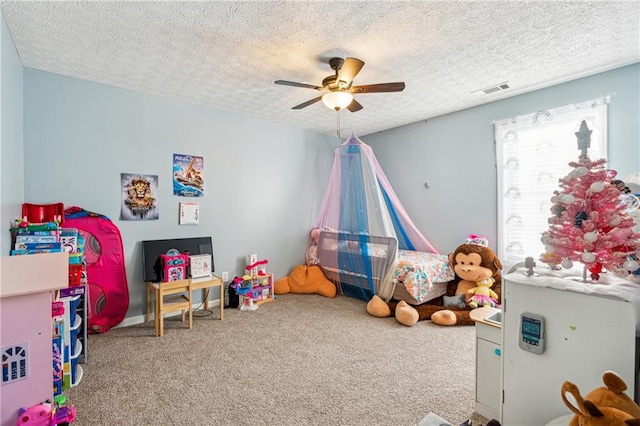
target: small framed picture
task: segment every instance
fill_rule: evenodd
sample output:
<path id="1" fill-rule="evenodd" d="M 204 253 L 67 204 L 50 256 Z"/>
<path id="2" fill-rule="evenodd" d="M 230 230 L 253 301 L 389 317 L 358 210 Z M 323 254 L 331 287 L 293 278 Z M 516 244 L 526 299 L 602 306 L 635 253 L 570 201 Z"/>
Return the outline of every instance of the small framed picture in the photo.
<path id="1" fill-rule="evenodd" d="M 199 225 L 199 203 L 185 202 L 180 203 L 179 216 L 179 225 Z"/>

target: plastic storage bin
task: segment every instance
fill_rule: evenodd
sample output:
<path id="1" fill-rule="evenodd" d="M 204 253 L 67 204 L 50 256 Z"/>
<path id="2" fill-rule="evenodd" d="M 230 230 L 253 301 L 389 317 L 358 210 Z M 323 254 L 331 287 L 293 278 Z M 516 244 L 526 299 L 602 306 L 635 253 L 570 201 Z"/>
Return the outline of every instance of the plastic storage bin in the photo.
<path id="1" fill-rule="evenodd" d="M 71 385 L 74 386 L 78 383 L 80 378 L 81 378 L 81 374 L 77 374 L 79 369 L 78 364 L 82 350 L 82 342 L 78 342 L 75 346 L 75 350 L 72 355 L 70 359 L 71 381 Z"/>
<path id="2" fill-rule="evenodd" d="M 76 326 L 76 322 L 78 318 L 80 318 L 77 314 L 77 310 L 80 303 L 80 296 L 73 296 L 69 298 L 69 311 L 70 325 L 69 323 L 70 328 L 74 328 Z"/>
<path id="3" fill-rule="evenodd" d="M 77 344 L 79 344 L 81 348 L 81 342 L 78 342 L 78 334 L 81 329 L 82 322 L 82 318 L 76 314 L 71 326 L 69 330 L 70 334 L 70 340 L 69 344 L 70 350 L 70 354 L 76 354 Z"/>

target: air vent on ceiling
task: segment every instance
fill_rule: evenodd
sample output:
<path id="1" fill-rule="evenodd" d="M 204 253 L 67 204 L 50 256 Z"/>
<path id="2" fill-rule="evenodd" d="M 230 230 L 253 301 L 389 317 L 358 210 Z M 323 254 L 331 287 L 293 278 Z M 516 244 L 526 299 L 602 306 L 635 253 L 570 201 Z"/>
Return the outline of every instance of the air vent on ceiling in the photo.
<path id="1" fill-rule="evenodd" d="M 472 92 L 475 96 L 480 97 L 496 93 L 501 92 L 510 88 L 507 81 L 499 84 L 482 89 Z"/>

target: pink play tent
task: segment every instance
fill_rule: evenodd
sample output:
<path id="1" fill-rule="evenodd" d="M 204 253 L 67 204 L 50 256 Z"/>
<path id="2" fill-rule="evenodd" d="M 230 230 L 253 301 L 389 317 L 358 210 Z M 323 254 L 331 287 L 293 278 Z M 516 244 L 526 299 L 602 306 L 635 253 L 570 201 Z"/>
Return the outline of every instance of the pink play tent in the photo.
<path id="1" fill-rule="evenodd" d="M 125 270 L 124 254 L 122 240 L 119 230 L 111 220 L 103 215 L 87 211 L 78 207 L 74 206 L 65 210 L 65 227 L 72 228 L 77 228 L 85 240 L 85 256 L 89 295 L 89 308 L 88 325 L 91 332 L 98 333 L 105 332 L 123 320 L 129 305 L 128 285 Z"/>

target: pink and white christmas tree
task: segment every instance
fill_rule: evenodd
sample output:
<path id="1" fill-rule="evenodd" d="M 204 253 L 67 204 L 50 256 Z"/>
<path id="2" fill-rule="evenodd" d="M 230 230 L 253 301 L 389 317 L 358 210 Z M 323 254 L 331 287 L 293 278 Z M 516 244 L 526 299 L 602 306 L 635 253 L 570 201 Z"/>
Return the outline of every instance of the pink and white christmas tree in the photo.
<path id="1" fill-rule="evenodd" d="M 633 218 L 625 212 L 625 207 L 621 200 L 621 191 L 611 182 L 617 173 L 604 167 L 606 160 L 602 159 L 591 161 L 587 154 L 591 132 L 584 121 L 576 134 L 581 154 L 578 161 L 569 163 L 572 169 L 569 174 L 560 180 L 560 189 L 555 191 L 551 199 L 552 204 L 548 230 L 542 234 L 541 240 L 547 250 L 542 255 L 540 260 L 554 267 L 560 265 L 565 268 L 572 268 L 575 261 L 585 265 L 583 280 L 589 270 L 591 279 L 597 282 L 603 269 L 625 277 L 631 271 L 638 269 L 639 263 L 632 257 L 640 248 L 640 233 L 634 233 L 632 229 L 635 225 Z"/>

